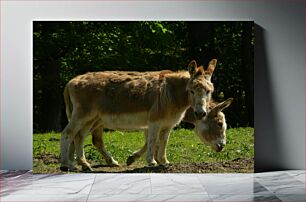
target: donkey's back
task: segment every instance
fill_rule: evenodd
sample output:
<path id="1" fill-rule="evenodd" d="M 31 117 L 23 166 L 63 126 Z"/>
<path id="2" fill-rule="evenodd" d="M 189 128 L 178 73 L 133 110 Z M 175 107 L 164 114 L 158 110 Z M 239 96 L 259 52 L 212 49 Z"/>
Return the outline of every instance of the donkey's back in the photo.
<path id="1" fill-rule="evenodd" d="M 125 72 L 113 71 L 89 73 L 75 77 L 67 84 L 64 92 L 67 114 L 70 121 L 62 132 L 61 143 L 61 169 L 64 170 L 72 168 L 73 154 L 70 146 L 74 144 L 79 164 L 85 169 L 92 169 L 85 158 L 83 150 L 83 145 L 86 134 L 90 131 L 94 131 L 99 134 L 105 128 L 122 130 L 139 129 L 147 129 L 148 137 L 147 144 L 148 142 L 146 159 L 149 165 L 156 164 L 153 153 L 157 137 L 159 140 L 159 153 L 157 161 L 161 164 L 169 163 L 166 157 L 166 147 L 171 129 L 183 118 L 184 113 L 190 106 L 193 108 L 198 119 L 202 118 L 206 112 L 206 104 L 210 97 L 213 90 L 213 85 L 210 80 L 211 76 L 216 65 L 216 61 L 214 58 L 209 64 L 206 72 L 202 66 L 198 67 L 195 61 L 191 61 L 188 67 L 189 71 L 173 72 L 167 70 L 158 72 Z M 101 149 L 101 153 L 107 154 L 107 151 Z"/>
<path id="2" fill-rule="evenodd" d="M 182 113 L 185 108 L 176 113 L 177 109 L 175 105 L 171 101 L 178 99 L 174 91 L 171 92 L 175 85 L 179 88 L 180 83 L 175 84 L 172 82 L 171 84 L 167 83 L 169 79 L 165 79 L 165 74 L 173 74 L 169 71 L 145 72 L 131 72 L 109 71 L 105 72 L 88 73 L 76 77 L 67 84 L 65 90 L 65 96 L 71 99 L 65 99 L 67 109 L 75 109 L 78 114 L 83 117 L 87 116 L 87 119 L 97 119 L 92 127 L 96 127 L 101 125 L 105 128 L 122 130 L 139 129 L 144 129 L 148 127 L 149 122 L 173 117 L 173 121 L 178 122 Z M 180 72 L 179 77 L 187 77 L 189 74 Z M 68 118 L 71 112 L 67 113 Z"/>

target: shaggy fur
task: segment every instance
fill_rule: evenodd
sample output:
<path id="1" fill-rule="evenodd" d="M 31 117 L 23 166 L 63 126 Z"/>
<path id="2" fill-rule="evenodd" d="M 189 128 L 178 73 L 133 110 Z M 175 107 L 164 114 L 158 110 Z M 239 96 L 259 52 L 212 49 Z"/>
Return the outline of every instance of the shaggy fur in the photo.
<path id="1" fill-rule="evenodd" d="M 73 158 L 73 152 L 75 148 L 78 162 L 83 168 L 91 170 L 90 166 L 86 160 L 83 149 L 83 143 L 87 133 L 92 130 L 95 133 L 102 133 L 104 128 L 119 130 L 128 130 L 143 129 L 148 130 L 147 153 L 146 157 L 148 164 L 156 164 L 153 153 L 153 151 L 158 137 L 160 145 L 159 150 L 158 162 L 163 163 L 168 163 L 166 156 L 166 146 L 170 131 L 176 124 L 180 122 L 187 108 L 192 107 L 195 112 L 206 112 L 206 104 L 209 100 L 213 91 L 213 85 L 210 81 L 212 67 L 211 63 L 216 64 L 216 60 L 212 60 L 209 65 L 208 72 L 204 71 L 203 67 L 197 67 L 196 62 L 192 61 L 189 66 L 189 73 L 185 71 L 175 72 L 168 71 L 150 72 L 123 72 L 117 71 L 95 72 L 78 76 L 71 80 L 66 86 L 64 92 L 64 96 L 67 116 L 70 121 L 63 131 L 61 141 L 61 169 L 65 170 L 73 168 L 72 164 Z M 99 151 L 104 155 L 108 155 L 107 151 L 100 148 Z M 95 145 L 99 146 L 98 140 Z"/>
<path id="2" fill-rule="evenodd" d="M 233 100 L 234 99 L 230 98 L 220 104 L 212 102 L 208 103 L 209 111 L 207 115 L 200 120 L 196 120 L 193 111 L 190 107 L 186 112 L 184 118 L 181 120 L 195 125 L 195 132 L 203 143 L 210 146 L 214 150 L 218 152 L 222 151 L 222 150 L 226 143 L 226 131 L 227 127 L 224 113 L 221 111 L 228 107 L 229 107 Z M 146 142 L 147 137 L 147 133 L 145 131 L 145 144 L 138 150 L 128 157 L 127 161 L 127 165 L 130 165 L 143 155 L 145 153 L 147 145 Z M 154 155 L 158 159 L 157 157 L 159 156 L 158 149 L 156 149 Z M 158 148 L 158 142 L 156 148 Z"/>

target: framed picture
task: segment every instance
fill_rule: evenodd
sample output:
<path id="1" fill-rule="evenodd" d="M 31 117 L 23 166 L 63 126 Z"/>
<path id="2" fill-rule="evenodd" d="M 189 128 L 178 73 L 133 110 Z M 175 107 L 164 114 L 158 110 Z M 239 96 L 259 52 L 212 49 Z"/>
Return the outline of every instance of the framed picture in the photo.
<path id="1" fill-rule="evenodd" d="M 83 171 L 100 172 L 151 172 L 174 173 L 209 173 L 254 172 L 254 21 L 33 21 L 33 172 L 38 173 L 79 172 Z"/>

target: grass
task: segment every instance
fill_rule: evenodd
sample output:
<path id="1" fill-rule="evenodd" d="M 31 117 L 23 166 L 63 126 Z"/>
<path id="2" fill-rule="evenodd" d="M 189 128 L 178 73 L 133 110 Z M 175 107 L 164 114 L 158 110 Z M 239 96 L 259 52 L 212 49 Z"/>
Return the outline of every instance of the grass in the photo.
<path id="1" fill-rule="evenodd" d="M 201 143 L 192 130 L 182 129 L 177 129 L 172 131 L 167 148 L 167 156 L 169 161 L 174 164 L 179 163 L 204 162 L 212 162 L 229 161 L 239 158 L 254 159 L 254 129 L 249 127 L 244 128 L 233 128 L 227 130 L 227 144 L 222 152 L 216 153 L 208 146 Z M 60 156 L 60 133 L 52 133 L 37 134 L 33 134 L 33 154 L 34 158 L 33 167 L 33 172 L 44 173 L 58 172 L 59 164 L 58 160 Z M 130 132 L 110 131 L 104 133 L 106 148 L 120 164 L 125 164 L 126 160 L 131 153 L 141 147 L 144 142 L 143 132 L 140 131 Z M 93 165 L 106 164 L 104 160 L 100 154 L 91 143 L 91 136 L 88 136 L 85 141 L 84 147 L 87 160 Z M 145 166 L 146 162 L 144 156 L 134 163 L 137 166 Z"/>

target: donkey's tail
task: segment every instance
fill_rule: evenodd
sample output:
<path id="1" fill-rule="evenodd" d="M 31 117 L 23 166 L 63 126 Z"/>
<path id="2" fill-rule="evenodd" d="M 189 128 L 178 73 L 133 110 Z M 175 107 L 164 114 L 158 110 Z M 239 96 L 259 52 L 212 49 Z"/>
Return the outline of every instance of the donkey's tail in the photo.
<path id="1" fill-rule="evenodd" d="M 66 115 L 69 122 L 70 122 L 72 114 L 73 107 L 72 104 L 70 97 L 68 86 L 66 85 L 65 89 L 64 90 L 64 99 L 66 110 Z"/>

